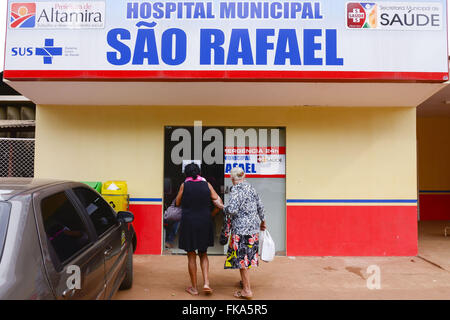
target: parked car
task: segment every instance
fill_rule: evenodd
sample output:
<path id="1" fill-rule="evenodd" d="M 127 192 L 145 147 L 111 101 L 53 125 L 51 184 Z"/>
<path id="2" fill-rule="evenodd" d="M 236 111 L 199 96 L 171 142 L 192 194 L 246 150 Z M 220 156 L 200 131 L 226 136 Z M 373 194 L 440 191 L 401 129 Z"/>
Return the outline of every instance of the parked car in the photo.
<path id="1" fill-rule="evenodd" d="M 136 248 L 136 236 L 131 223 L 134 218 L 132 213 L 124 211 L 116 213 L 100 194 L 85 184 L 67 181 L 55 181 L 34 179 L 0 178 L 0 300 L 11 299 L 110 299 L 118 289 L 127 289 L 132 286 L 133 276 L 133 254 Z"/>

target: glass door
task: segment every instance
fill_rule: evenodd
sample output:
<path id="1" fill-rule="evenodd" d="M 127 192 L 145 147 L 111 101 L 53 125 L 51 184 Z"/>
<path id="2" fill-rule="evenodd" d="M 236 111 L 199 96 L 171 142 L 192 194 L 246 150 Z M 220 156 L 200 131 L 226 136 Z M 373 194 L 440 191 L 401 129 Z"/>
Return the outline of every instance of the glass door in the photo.
<path id="1" fill-rule="evenodd" d="M 259 194 L 265 207 L 267 225 L 275 242 L 277 254 L 285 254 L 286 239 L 286 207 L 285 176 L 286 159 L 285 128 L 256 127 L 234 128 L 226 127 L 202 127 L 201 123 L 190 127 L 165 127 L 164 168 L 164 209 L 168 208 L 176 196 L 180 186 L 184 180 L 183 168 L 187 163 L 196 162 L 201 166 L 201 174 L 213 187 L 227 205 L 228 196 L 232 183 L 228 173 L 235 166 L 241 166 L 246 173 L 246 179 L 256 190 Z M 164 253 L 186 253 L 178 247 L 178 233 L 179 223 L 171 223 L 164 221 Z M 209 254 L 225 254 L 228 247 L 218 244 L 223 222 L 223 213 L 219 212 L 213 219 L 214 223 L 215 246 L 207 249 Z"/>
<path id="2" fill-rule="evenodd" d="M 246 181 L 254 187 L 260 196 L 265 209 L 265 213 L 266 223 L 276 246 L 276 251 L 278 255 L 285 255 L 286 245 L 286 190 L 285 186 L 286 170 L 286 157 L 285 128 L 279 128 L 251 127 L 253 128 L 227 128 L 225 138 L 225 206 L 228 202 L 229 191 L 232 185 L 229 173 L 232 168 L 239 165 L 246 173 Z"/>
<path id="3" fill-rule="evenodd" d="M 169 206 L 176 197 L 180 186 L 184 181 L 183 167 L 188 163 L 194 162 L 200 165 L 201 169 L 201 174 L 212 186 L 222 199 L 224 194 L 224 185 L 223 142 L 223 128 L 215 128 L 195 126 L 189 127 L 179 127 L 167 126 L 165 130 L 164 177 L 164 210 Z M 171 223 L 164 221 L 164 252 L 179 254 L 186 252 L 178 248 L 178 235 L 179 223 Z M 214 224 L 215 246 L 208 248 L 208 254 L 224 254 L 223 246 L 219 245 L 219 240 L 223 219 L 223 213 L 218 213 L 213 219 Z"/>

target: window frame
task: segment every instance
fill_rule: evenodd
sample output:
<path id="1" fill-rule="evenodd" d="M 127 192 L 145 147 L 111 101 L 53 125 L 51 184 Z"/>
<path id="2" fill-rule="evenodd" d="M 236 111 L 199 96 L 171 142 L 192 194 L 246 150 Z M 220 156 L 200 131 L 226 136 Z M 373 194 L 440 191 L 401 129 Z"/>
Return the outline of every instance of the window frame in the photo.
<path id="1" fill-rule="evenodd" d="M 86 218 L 84 214 L 80 209 L 79 204 L 75 201 L 70 193 L 72 185 L 58 185 L 56 186 L 50 187 L 33 194 L 33 203 L 35 215 L 35 219 L 37 219 L 38 228 L 38 232 L 41 244 L 44 246 L 49 260 L 53 263 L 53 266 L 57 272 L 61 272 L 65 267 L 82 255 L 94 245 L 97 240 L 95 231 L 90 223 Z M 60 192 L 64 193 L 68 200 L 74 208 L 83 225 L 86 229 L 88 237 L 88 243 L 65 260 L 61 261 L 55 251 L 53 245 L 49 242 L 45 228 L 42 212 L 41 202 L 45 199 Z"/>
<path id="2" fill-rule="evenodd" d="M 4 248 L 6 244 L 6 240 L 8 232 L 9 223 L 11 215 L 12 206 L 10 202 L 4 201 L 0 201 L 0 205 L 7 207 L 5 217 L 0 217 L 0 223 L 3 218 L 5 220 L 5 224 L 2 226 L 1 222 L 0 225 L 0 262 L 1 262 L 4 250 Z"/>
<path id="3" fill-rule="evenodd" d="M 77 203 L 79 207 L 89 224 L 90 224 L 93 231 L 96 237 L 96 241 L 102 239 L 108 235 L 111 231 L 119 225 L 117 218 L 117 214 L 116 212 L 106 201 L 99 193 L 94 190 L 89 189 L 88 187 L 80 186 L 75 186 L 71 188 L 70 189 L 70 193 L 71 195 Z M 115 223 L 113 224 L 102 233 L 98 236 L 95 226 L 90 217 L 85 207 L 77 195 L 75 191 L 75 189 L 85 189 L 90 192 L 93 193 L 101 198 L 107 206 L 107 207 L 110 211 L 115 219 Z"/>

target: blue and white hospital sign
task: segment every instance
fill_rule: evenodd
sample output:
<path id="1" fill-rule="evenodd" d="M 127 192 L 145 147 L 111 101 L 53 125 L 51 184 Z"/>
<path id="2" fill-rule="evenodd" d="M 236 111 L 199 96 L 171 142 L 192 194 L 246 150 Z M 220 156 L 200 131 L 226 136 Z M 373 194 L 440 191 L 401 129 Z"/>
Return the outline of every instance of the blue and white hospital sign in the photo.
<path id="1" fill-rule="evenodd" d="M 118 0 L 100 1 L 8 0 L 8 18 L 5 71 L 5 79 L 108 79 L 273 79 L 318 80 L 322 79 L 448 81 L 446 0 L 428 1 L 421 0 L 360 2 L 343 0 Z"/>

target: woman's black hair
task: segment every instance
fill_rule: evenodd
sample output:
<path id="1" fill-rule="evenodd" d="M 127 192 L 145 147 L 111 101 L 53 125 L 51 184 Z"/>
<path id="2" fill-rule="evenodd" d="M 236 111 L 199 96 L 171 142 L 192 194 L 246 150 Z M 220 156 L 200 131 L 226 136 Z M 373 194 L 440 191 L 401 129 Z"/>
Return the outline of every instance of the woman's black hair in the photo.
<path id="1" fill-rule="evenodd" d="M 192 179 L 196 179 L 199 174 L 200 176 L 200 167 L 195 163 L 191 163 L 187 165 L 186 165 L 185 169 L 185 173 L 186 177 L 191 177 Z"/>

